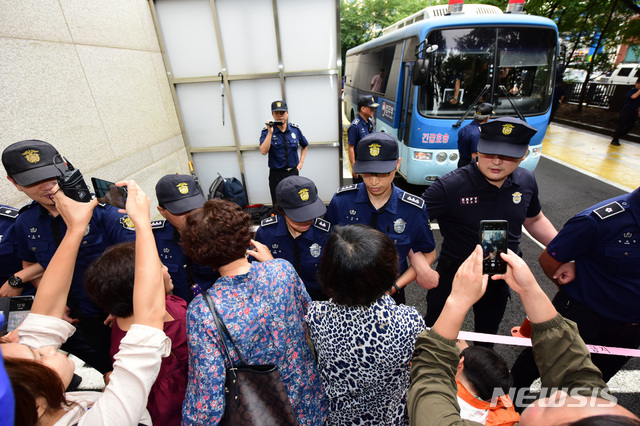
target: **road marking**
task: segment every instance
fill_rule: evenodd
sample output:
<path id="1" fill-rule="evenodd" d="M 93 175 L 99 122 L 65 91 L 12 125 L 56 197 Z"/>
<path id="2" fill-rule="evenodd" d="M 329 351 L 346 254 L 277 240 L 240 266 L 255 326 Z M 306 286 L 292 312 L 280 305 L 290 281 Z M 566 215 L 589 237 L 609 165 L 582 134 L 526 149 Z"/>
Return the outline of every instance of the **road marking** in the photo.
<path id="1" fill-rule="evenodd" d="M 602 177 L 596 174 L 583 169 L 551 156 L 543 153 L 541 156 L 552 161 L 571 169 L 603 182 L 622 190 L 627 192 L 631 192 L 634 190 L 618 183 Z"/>

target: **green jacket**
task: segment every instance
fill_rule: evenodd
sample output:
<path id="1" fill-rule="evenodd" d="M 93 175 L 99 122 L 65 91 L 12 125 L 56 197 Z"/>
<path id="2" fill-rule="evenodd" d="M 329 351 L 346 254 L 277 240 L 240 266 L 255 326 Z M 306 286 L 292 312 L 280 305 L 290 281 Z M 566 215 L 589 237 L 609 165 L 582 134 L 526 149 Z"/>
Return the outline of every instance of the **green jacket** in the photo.
<path id="1" fill-rule="evenodd" d="M 412 362 L 411 377 L 411 384 L 408 395 L 408 410 L 411 425 L 479 425 L 480 423 L 461 419 L 456 395 L 457 391 L 455 379 L 460 352 L 456 345 L 456 341 L 446 339 L 431 330 L 421 332 L 416 342 L 416 352 Z M 606 389 L 606 384 L 603 380 L 600 372 L 591 361 L 588 349 L 579 335 L 576 324 L 558 314 L 555 318 L 546 322 L 532 325 L 532 339 L 534 356 L 541 375 L 542 388 L 553 388 L 580 389 L 579 393 L 589 397 L 594 389 L 601 391 Z M 606 397 L 604 393 L 600 396 Z"/>

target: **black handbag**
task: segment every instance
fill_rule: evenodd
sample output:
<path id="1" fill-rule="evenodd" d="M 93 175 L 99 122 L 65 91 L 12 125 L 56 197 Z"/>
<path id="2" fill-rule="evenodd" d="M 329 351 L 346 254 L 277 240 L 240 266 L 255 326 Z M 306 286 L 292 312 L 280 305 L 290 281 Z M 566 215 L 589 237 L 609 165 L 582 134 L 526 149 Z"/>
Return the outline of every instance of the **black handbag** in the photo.
<path id="1" fill-rule="evenodd" d="M 219 425 L 245 425 L 250 426 L 275 425 L 286 425 L 297 426 L 298 422 L 276 365 L 271 364 L 263 365 L 247 365 L 243 357 L 234 343 L 229 332 L 217 312 L 208 292 L 204 292 L 203 295 L 208 305 L 219 332 L 223 350 L 229 365 L 226 369 L 225 392 L 225 410 Z M 229 340 L 240 360 L 239 364 L 234 366 L 225 341 L 225 337 Z"/>

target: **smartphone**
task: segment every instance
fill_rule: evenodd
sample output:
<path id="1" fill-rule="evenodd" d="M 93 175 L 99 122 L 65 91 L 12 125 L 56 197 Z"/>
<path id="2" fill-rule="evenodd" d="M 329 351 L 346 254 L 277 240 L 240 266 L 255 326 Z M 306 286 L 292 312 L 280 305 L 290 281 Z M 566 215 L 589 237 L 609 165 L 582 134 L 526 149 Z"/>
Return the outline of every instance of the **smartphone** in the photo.
<path id="1" fill-rule="evenodd" d="M 92 177 L 92 182 L 95 192 L 97 198 L 100 203 L 108 204 L 122 209 L 126 209 L 126 201 L 128 193 L 126 187 L 118 187 L 112 182 Z"/>
<path id="2" fill-rule="evenodd" d="M 2 327 L 0 334 L 3 334 L 15 330 L 24 320 L 29 313 L 33 304 L 34 296 L 30 295 L 28 296 L 21 296 L 0 298 L 0 311 L 2 311 L 6 319 L 5 323 Z"/>
<path id="3" fill-rule="evenodd" d="M 484 220 L 480 222 L 480 244 L 483 250 L 483 274 L 487 274 L 491 275 L 498 274 L 504 274 L 507 270 L 507 263 L 501 258 L 500 253 L 506 253 L 508 245 L 508 222 L 505 220 Z"/>

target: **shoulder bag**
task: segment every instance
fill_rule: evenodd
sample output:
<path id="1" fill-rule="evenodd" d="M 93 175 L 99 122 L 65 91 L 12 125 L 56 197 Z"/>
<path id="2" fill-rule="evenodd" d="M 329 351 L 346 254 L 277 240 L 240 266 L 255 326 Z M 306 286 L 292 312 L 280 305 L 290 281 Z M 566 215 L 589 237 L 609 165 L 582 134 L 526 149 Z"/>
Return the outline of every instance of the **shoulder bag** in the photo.
<path id="1" fill-rule="evenodd" d="M 223 351 L 229 366 L 226 370 L 225 391 L 225 409 L 220 425 L 250 425 L 254 426 L 271 425 L 285 425 L 298 426 L 297 420 L 276 365 L 271 364 L 261 365 L 247 365 L 243 357 L 234 343 L 229 332 L 217 312 L 208 292 L 203 293 L 218 329 Z M 238 365 L 234 366 L 225 341 L 225 335 L 231 344 L 240 361 Z"/>

